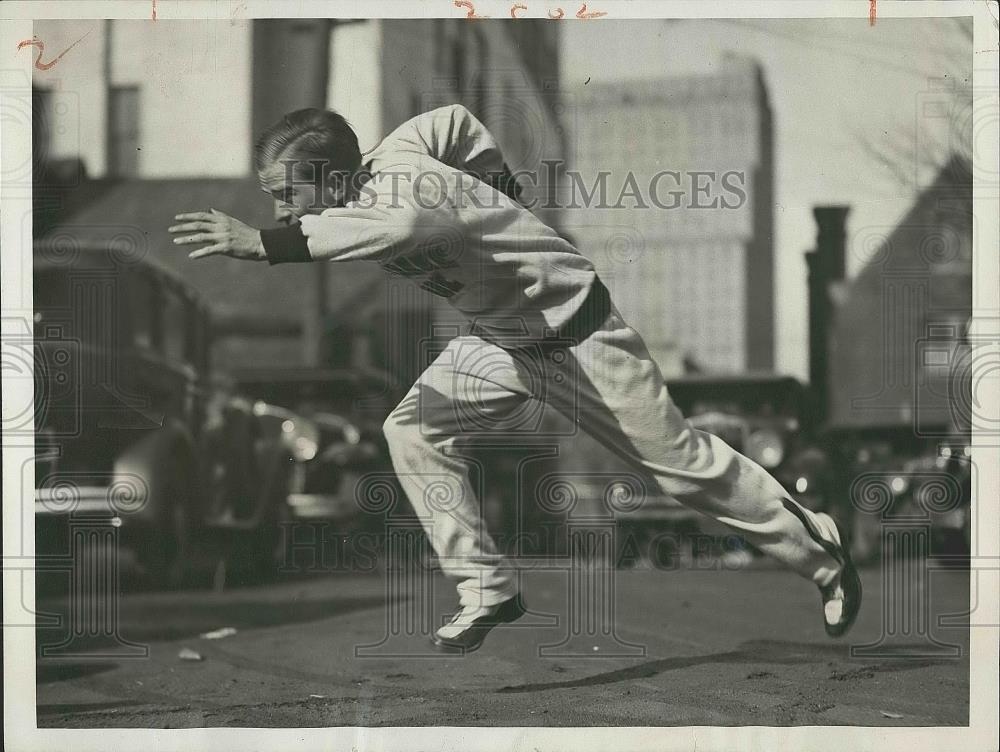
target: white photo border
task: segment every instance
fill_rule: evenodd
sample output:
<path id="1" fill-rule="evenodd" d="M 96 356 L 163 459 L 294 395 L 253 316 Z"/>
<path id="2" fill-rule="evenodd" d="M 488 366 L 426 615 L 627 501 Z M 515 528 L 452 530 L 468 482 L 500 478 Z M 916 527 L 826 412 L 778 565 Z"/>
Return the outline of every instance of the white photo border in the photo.
<path id="1" fill-rule="evenodd" d="M 451 727 L 356 727 L 315 728 L 80 729 L 36 729 L 35 660 L 34 629 L 4 628 L 4 745 L 11 750 L 171 750 L 216 749 L 269 750 L 314 749 L 355 751 L 399 749 L 442 750 L 599 750 L 778 749 L 801 750 L 997 750 L 998 695 L 1000 559 L 1000 446 L 973 434 L 973 457 L 982 474 L 973 537 L 985 546 L 974 559 L 970 588 L 978 581 L 980 619 L 990 626 L 970 627 L 970 726 L 961 728 L 893 727 L 619 727 L 555 728 Z M 462 18 L 467 11 L 448 0 L 386 0 L 380 4 L 349 0 L 65 0 L 61 2 L 0 2 L 0 70 L 22 72 L 30 79 L 33 55 L 16 54 L 18 41 L 32 38 L 33 19 L 150 19 L 155 7 L 156 19 L 343 18 Z M 605 11 L 607 19 L 678 18 L 867 18 L 871 5 L 866 0 L 590 0 L 591 10 Z M 34 579 L 29 565 L 34 552 L 33 515 L 21 513 L 35 503 L 21 491 L 21 469 L 31 461 L 32 448 L 14 445 L 3 438 L 4 619 L 33 607 Z M 3 338 L 21 335 L 18 322 L 31 312 L 32 273 L 30 225 L 20 219 L 31 214 L 30 190 L 0 184 Z M 974 20 L 975 96 L 996 110 L 998 45 L 997 4 L 988 0 L 877 0 L 877 17 L 971 16 Z M 1000 240 L 996 196 L 976 178 L 974 183 L 975 231 L 973 315 L 977 322 L 1000 321 L 998 259 Z M 0 170 L 22 162 L 31 149 L 30 124 L 3 118 L 0 133 Z M 974 156 L 997 171 L 1000 120 L 992 120 L 976 143 L 987 151 Z M 11 378 L 4 368 L 2 390 L 5 404 L 32 404 L 31 382 Z M 565 23 L 585 22 L 571 18 L 577 3 L 527 0 L 521 18 L 544 18 L 553 4 L 566 7 Z M 509 18 L 510 1 L 473 0 L 477 13 L 497 19 Z M 979 413 L 994 424 L 1000 420 L 1000 392 L 983 393 Z M 21 574 L 26 602 L 21 604 Z M 986 333 L 1000 338 L 1000 329 Z M 0 89 L 0 113 L 5 105 Z M 994 600 L 983 603 L 984 592 Z"/>

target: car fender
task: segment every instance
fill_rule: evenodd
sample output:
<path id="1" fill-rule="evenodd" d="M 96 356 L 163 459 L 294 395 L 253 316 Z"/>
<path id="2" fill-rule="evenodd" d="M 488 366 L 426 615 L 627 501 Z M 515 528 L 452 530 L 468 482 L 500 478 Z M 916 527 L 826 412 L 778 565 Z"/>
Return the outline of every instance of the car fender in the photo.
<path id="1" fill-rule="evenodd" d="M 168 420 L 158 429 L 142 432 L 141 437 L 117 457 L 114 464 L 114 474 L 116 478 L 140 478 L 145 482 L 147 501 L 136 510 L 136 519 L 152 525 L 162 519 L 168 511 L 173 498 L 180 489 L 182 503 L 190 506 L 194 502 L 198 485 L 198 469 L 194 443 L 189 430 L 178 420 Z"/>

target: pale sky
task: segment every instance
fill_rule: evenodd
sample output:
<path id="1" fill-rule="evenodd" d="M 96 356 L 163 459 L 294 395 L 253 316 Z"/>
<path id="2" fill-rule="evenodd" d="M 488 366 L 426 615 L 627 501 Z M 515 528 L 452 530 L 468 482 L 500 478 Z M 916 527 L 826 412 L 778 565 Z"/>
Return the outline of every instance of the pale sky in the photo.
<path id="1" fill-rule="evenodd" d="M 856 273 L 873 251 L 873 238 L 887 234 L 911 203 L 919 185 L 929 182 L 929 172 L 912 164 L 901 165 L 911 182 L 905 186 L 863 146 L 859 133 L 901 145 L 911 144 L 917 131 L 921 140 L 947 138 L 947 123 L 928 116 L 927 102 L 940 98 L 941 77 L 971 72 L 971 43 L 946 19 L 881 19 L 871 28 L 866 19 L 826 19 L 683 21 L 607 21 L 563 24 L 560 67 L 561 87 L 568 92 L 582 90 L 585 81 L 600 82 L 711 72 L 726 50 L 757 59 L 763 67 L 773 112 L 775 157 L 775 252 L 776 370 L 803 377 L 807 374 L 806 268 L 803 255 L 815 241 L 814 204 L 843 203 L 853 206 L 848 219 L 848 275 Z"/>

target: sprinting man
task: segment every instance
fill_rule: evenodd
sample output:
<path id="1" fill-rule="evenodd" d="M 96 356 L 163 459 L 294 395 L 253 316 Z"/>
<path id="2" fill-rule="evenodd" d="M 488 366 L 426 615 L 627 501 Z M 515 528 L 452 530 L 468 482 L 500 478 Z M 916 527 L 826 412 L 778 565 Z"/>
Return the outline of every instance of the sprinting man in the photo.
<path id="1" fill-rule="evenodd" d="M 714 436 L 693 428 L 670 399 L 662 374 L 638 334 L 622 319 L 588 259 L 518 202 L 518 191 L 494 138 L 468 110 L 456 104 L 427 112 L 404 123 L 363 158 L 354 131 L 338 113 L 313 108 L 292 112 L 260 136 L 254 162 L 262 188 L 275 197 L 277 218 L 286 226 L 260 231 L 218 211 L 177 214 L 175 244 L 204 246 L 190 253 L 191 259 L 219 255 L 271 263 L 369 260 L 445 299 L 471 322 L 471 334 L 454 338 L 387 418 L 384 427 L 396 473 L 447 575 L 459 580 L 460 611 L 433 635 L 433 643 L 444 652 L 466 652 L 478 648 L 492 627 L 518 619 L 524 612 L 516 573 L 486 531 L 462 449 L 476 433 L 517 430 L 530 400 L 545 400 L 621 457 L 656 479 L 663 493 L 735 530 L 747 541 L 819 587 L 826 633 L 837 638 L 852 626 L 861 602 L 861 584 L 840 531 L 830 515 L 805 510 L 761 467 Z"/>

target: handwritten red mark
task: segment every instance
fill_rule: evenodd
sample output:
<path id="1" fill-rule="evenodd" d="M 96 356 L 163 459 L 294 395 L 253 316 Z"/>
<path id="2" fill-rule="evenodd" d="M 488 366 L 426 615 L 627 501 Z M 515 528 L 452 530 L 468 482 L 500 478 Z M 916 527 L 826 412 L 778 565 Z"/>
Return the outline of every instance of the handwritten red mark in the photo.
<path id="1" fill-rule="evenodd" d="M 489 16 L 480 15 L 476 14 L 473 4 L 468 0 L 454 0 L 455 7 L 467 9 L 467 13 L 466 18 L 471 20 L 478 19 L 489 18 Z"/>
<path id="2" fill-rule="evenodd" d="M 869 0 L 869 25 L 873 27 L 876 23 L 877 13 L 877 0 Z"/>
<path id="3" fill-rule="evenodd" d="M 467 10 L 466 19 L 472 20 L 489 18 L 489 16 L 477 14 L 471 0 L 454 0 L 453 5 L 458 8 L 463 8 Z M 586 3 L 583 3 L 576 14 L 576 18 L 584 20 L 599 18 L 608 15 L 604 11 L 588 11 Z M 522 3 L 513 3 L 509 12 L 511 19 L 520 18 L 518 11 L 528 11 L 528 6 Z M 558 7 L 553 10 L 548 10 L 548 17 L 553 20 L 562 19 L 566 14 L 562 7 Z M 155 19 L 155 6 L 156 0 L 153 0 L 154 6 L 154 21 Z M 874 0 L 869 0 L 874 4 Z"/>
<path id="4" fill-rule="evenodd" d="M 32 46 L 38 48 L 38 54 L 35 60 L 34 67 L 43 71 L 47 71 L 53 67 L 74 47 L 90 34 L 90 30 L 79 39 L 68 47 L 54 59 L 47 63 L 42 62 L 45 46 L 44 42 L 36 36 L 31 39 L 19 42 L 17 48 L 18 51 L 25 47 Z"/>
<path id="5" fill-rule="evenodd" d="M 601 17 L 608 14 L 605 12 L 596 11 L 588 12 L 586 3 L 585 2 L 577 12 L 575 16 L 579 19 L 591 19 Z"/>

